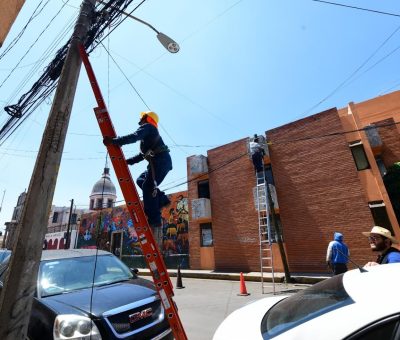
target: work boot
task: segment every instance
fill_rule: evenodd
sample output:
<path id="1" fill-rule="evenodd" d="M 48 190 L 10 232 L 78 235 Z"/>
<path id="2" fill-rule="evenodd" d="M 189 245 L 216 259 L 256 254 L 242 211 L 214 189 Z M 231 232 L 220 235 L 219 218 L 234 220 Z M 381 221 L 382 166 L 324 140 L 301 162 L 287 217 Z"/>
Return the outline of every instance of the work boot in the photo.
<path id="1" fill-rule="evenodd" d="M 171 203 L 171 202 L 167 196 L 168 195 L 166 195 L 162 192 L 160 192 L 159 200 L 160 204 L 158 205 L 160 205 L 160 209 L 162 209 L 168 207 Z"/>

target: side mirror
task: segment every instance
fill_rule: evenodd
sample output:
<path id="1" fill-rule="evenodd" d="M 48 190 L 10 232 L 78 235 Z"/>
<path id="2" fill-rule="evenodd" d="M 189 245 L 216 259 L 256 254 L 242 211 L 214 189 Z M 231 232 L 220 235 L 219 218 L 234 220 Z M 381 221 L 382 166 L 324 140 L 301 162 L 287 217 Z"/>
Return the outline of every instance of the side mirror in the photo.
<path id="1" fill-rule="evenodd" d="M 137 275 L 139 272 L 140 271 L 136 268 L 130 268 L 131 273 Z"/>

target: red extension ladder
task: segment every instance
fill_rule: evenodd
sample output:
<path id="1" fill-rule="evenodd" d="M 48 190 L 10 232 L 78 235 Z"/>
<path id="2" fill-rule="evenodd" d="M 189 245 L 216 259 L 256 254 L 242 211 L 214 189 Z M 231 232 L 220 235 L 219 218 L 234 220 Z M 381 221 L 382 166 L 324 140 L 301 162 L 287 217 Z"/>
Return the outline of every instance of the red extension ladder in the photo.
<path id="1" fill-rule="evenodd" d="M 180 340 L 188 340 L 178 314 L 176 305 L 172 298 L 174 296 L 173 289 L 166 267 L 157 245 L 154 240 L 152 232 L 145 215 L 136 187 L 134 183 L 123 153 L 121 147 L 114 145 L 108 145 L 107 149 L 122 192 L 136 231 L 138 235 L 142 251 L 153 278 L 154 283 L 163 305 L 167 317 L 175 339 Z M 117 137 L 98 84 L 86 52 L 83 45 L 79 45 L 79 49 L 80 55 L 87 72 L 98 106 L 94 110 L 103 137 Z"/>

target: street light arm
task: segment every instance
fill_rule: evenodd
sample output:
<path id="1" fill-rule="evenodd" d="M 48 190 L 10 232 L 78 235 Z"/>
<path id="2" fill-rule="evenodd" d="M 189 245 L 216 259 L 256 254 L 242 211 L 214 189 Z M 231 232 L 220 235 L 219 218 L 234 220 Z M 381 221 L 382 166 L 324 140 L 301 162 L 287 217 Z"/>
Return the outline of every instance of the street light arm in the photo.
<path id="1" fill-rule="evenodd" d="M 173 39 L 166 35 L 160 32 L 153 26 L 145 21 L 134 16 L 121 10 L 117 9 L 120 13 L 141 23 L 147 26 L 157 33 L 157 37 L 160 42 L 169 52 L 173 53 L 177 53 L 180 49 L 179 44 L 173 40 Z M 103 1 L 99 0 L 97 1 L 103 4 L 108 4 Z"/>
<path id="2" fill-rule="evenodd" d="M 128 13 L 126 13 L 123 11 L 121 11 L 121 13 L 131 18 L 144 24 L 149 27 L 158 34 L 161 33 L 156 29 L 150 24 Z"/>

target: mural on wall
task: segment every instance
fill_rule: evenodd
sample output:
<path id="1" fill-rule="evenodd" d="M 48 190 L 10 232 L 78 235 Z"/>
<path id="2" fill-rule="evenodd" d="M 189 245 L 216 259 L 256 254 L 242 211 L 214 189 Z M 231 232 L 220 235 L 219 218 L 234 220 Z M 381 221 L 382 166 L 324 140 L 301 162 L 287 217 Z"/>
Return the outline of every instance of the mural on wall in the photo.
<path id="1" fill-rule="evenodd" d="M 189 226 L 188 200 L 186 192 L 181 192 L 169 195 L 171 201 L 171 205 L 162 211 L 163 227 L 163 251 L 164 255 L 185 254 L 189 254 L 188 228 Z"/>
<path id="2" fill-rule="evenodd" d="M 141 248 L 133 224 L 126 206 L 117 207 L 82 215 L 77 242 L 77 248 L 98 248 L 110 251 L 112 243 L 121 240 L 116 238 L 112 239 L 112 235 L 118 234 L 122 235 L 122 242 L 121 247 L 118 247 L 118 256 L 121 251 L 123 255 L 141 255 Z M 188 229 L 189 220 L 187 192 L 180 192 L 168 195 L 171 202 L 170 206 L 162 210 L 163 230 L 163 243 L 161 251 L 164 256 L 183 254 L 189 254 Z"/>

